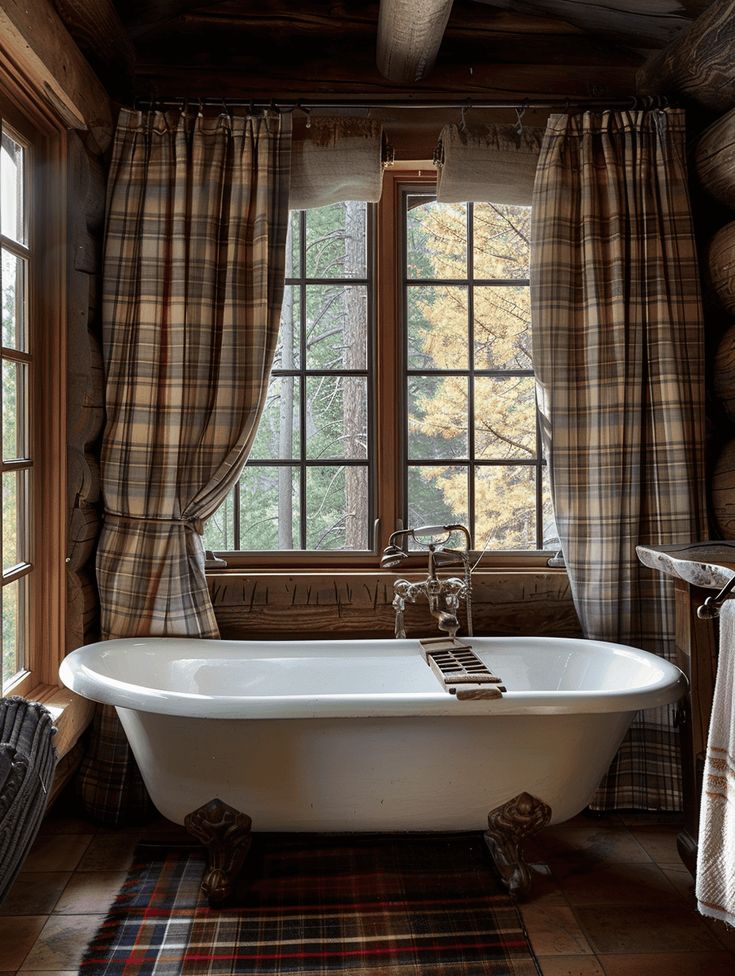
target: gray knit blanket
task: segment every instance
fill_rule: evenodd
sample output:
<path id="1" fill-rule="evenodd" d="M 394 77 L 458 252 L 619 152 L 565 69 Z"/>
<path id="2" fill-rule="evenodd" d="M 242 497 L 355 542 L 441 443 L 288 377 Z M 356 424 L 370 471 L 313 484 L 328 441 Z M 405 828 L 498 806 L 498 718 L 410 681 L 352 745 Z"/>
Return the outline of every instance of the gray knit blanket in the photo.
<path id="1" fill-rule="evenodd" d="M 55 731 L 50 713 L 41 704 L 16 697 L 0 699 L 0 904 L 8 892 L 37 834 L 45 809 L 53 778 L 56 760 L 53 738 Z"/>

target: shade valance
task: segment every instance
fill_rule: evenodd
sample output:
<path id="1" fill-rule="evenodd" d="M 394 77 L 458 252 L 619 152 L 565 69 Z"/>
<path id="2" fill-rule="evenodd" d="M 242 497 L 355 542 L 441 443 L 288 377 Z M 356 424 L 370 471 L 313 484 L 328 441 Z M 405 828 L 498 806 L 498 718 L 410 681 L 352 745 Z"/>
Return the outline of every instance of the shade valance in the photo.
<path id="1" fill-rule="evenodd" d="M 458 125 L 453 123 L 444 126 L 440 134 L 436 155 L 438 172 L 437 197 L 439 202 L 451 203 L 473 201 L 512 205 L 530 205 L 534 180 L 544 131 L 543 128 L 524 126 L 519 132 L 517 126 L 510 124 Z"/>
<path id="2" fill-rule="evenodd" d="M 348 200 L 379 201 L 382 190 L 383 162 L 383 129 L 381 123 L 372 119 L 339 117 L 313 117 L 303 132 L 303 137 L 294 139 L 292 151 L 289 206 L 291 210 L 310 209 Z"/>

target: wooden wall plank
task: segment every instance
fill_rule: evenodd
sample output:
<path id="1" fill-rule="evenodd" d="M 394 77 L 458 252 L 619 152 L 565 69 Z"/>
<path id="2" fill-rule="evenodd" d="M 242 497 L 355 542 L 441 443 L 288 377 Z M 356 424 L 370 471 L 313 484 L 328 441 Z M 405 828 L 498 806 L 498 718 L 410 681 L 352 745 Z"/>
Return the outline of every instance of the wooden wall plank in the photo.
<path id="1" fill-rule="evenodd" d="M 301 573 L 297 574 L 226 572 L 209 574 L 209 587 L 222 637 L 229 639 L 275 639 L 292 637 L 297 634 L 307 639 L 335 637 L 349 638 L 392 637 L 394 633 L 393 582 L 397 577 L 390 573 Z M 563 572 L 549 570 L 540 572 L 501 571 L 476 573 L 473 578 L 473 607 L 474 629 L 477 634 L 569 636 L 580 634 L 580 626 L 574 610 L 568 579 Z M 409 636 L 424 636 L 436 632 L 436 624 L 424 603 L 407 607 L 406 624 Z M 407 579 L 421 579 L 421 574 L 406 574 Z"/>

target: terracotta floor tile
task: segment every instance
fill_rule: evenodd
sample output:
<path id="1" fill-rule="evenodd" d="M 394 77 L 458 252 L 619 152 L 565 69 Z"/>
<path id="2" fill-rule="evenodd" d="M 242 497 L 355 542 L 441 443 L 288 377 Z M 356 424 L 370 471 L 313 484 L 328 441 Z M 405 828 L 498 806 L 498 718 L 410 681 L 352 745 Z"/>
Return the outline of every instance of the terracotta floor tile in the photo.
<path id="1" fill-rule="evenodd" d="M 551 864 L 555 860 L 586 858 L 592 861 L 609 863 L 618 862 L 649 862 L 651 859 L 628 830 L 622 827 L 569 827 L 563 825 L 556 827 L 548 828 L 532 839 L 526 845 L 527 860 Z"/>
<path id="2" fill-rule="evenodd" d="M 531 902 L 521 905 L 521 912 L 533 949 L 537 955 L 570 955 L 591 954 L 592 950 L 570 908 L 566 906 L 552 905 L 536 905 Z"/>
<path id="3" fill-rule="evenodd" d="M 98 833 L 91 841 L 76 869 L 81 872 L 94 871 L 127 871 L 132 863 L 133 854 L 140 840 L 141 835 L 138 831 L 133 833 Z"/>
<path id="4" fill-rule="evenodd" d="M 658 905 L 631 903 L 624 905 L 577 906 L 575 912 L 583 930 L 596 953 L 654 953 L 664 948 L 671 952 L 708 951 L 718 950 L 720 947 L 702 920 L 694 911 L 672 905 L 660 907 Z"/>
<path id="5" fill-rule="evenodd" d="M 68 834 L 93 834 L 97 832 L 97 825 L 91 821 L 81 817 L 69 814 L 55 814 L 53 810 L 43 821 L 39 832 L 42 834 L 59 833 Z"/>
<path id="6" fill-rule="evenodd" d="M 629 810 L 631 811 L 617 811 L 617 816 L 620 821 L 628 827 L 634 828 L 638 826 L 650 826 L 657 825 L 667 826 L 673 829 L 677 832 L 682 829 L 684 822 L 683 814 L 676 812 L 652 812 Z"/>
<path id="7" fill-rule="evenodd" d="M 47 920 L 46 916 L 17 916 L 0 918 L 0 968 L 4 970 L 15 971 L 21 966 L 43 928 Z"/>
<path id="8" fill-rule="evenodd" d="M 633 897 L 636 901 L 665 902 L 680 902 L 681 896 L 658 866 L 650 862 L 609 864 L 570 860 L 565 862 L 551 862 L 552 876 L 571 905 L 608 904 L 623 904 Z"/>
<path id="9" fill-rule="evenodd" d="M 51 913 L 61 893 L 72 876 L 71 872 L 21 872 L 17 877 L 10 891 L 0 906 L 0 916 L 15 915 L 47 915 Z"/>
<path id="10" fill-rule="evenodd" d="M 107 912 L 127 878 L 127 872 L 93 871 L 82 871 L 74 874 L 55 905 L 54 914 L 98 914 Z"/>
<path id="11" fill-rule="evenodd" d="M 548 865 L 542 864 L 530 864 L 532 875 L 532 884 L 528 902 L 534 904 L 556 904 L 564 906 L 568 905 L 567 901 L 562 892 Z"/>
<path id="12" fill-rule="evenodd" d="M 663 872 L 680 895 L 693 905 L 695 900 L 694 895 L 694 880 L 689 871 L 683 863 L 681 861 L 669 864 L 663 863 L 658 863 L 659 869 Z"/>
<path id="13" fill-rule="evenodd" d="M 566 956 L 537 956 L 543 976 L 604 976 L 604 972 L 596 957 L 589 955 L 568 955 Z"/>
<path id="14" fill-rule="evenodd" d="M 74 871 L 93 837 L 88 834 L 45 834 L 38 836 L 23 866 L 23 873 L 39 871 L 43 872 Z"/>
<path id="15" fill-rule="evenodd" d="M 720 945 L 732 954 L 734 959 L 733 970 L 735 974 L 735 929 L 724 922 L 710 918 L 705 918 L 705 923 Z"/>
<path id="16" fill-rule="evenodd" d="M 78 969 L 87 946 L 104 920 L 104 915 L 56 915 L 49 918 L 23 963 L 23 969 L 30 972 Z"/>
<path id="17" fill-rule="evenodd" d="M 605 955 L 601 955 L 599 959 L 603 966 L 605 976 L 732 976 L 735 971 L 735 961 L 729 954 L 721 952 L 684 952 L 680 953 Z"/>
<path id="18" fill-rule="evenodd" d="M 679 858 L 676 840 L 678 829 L 652 825 L 635 827 L 632 831 L 633 836 L 654 861 L 664 863 L 673 863 Z"/>

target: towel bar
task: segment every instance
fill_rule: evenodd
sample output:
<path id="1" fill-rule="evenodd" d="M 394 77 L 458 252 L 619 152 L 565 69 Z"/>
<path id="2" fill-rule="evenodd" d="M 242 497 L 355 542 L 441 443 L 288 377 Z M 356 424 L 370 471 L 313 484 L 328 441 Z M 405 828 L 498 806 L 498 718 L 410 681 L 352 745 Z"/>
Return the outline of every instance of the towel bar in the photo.
<path id="1" fill-rule="evenodd" d="M 718 617 L 723 603 L 730 596 L 731 592 L 735 587 L 735 576 L 732 577 L 715 596 L 708 596 L 703 603 L 697 610 L 697 617 L 704 620 Z"/>

